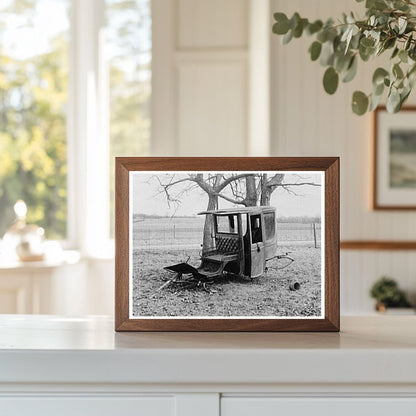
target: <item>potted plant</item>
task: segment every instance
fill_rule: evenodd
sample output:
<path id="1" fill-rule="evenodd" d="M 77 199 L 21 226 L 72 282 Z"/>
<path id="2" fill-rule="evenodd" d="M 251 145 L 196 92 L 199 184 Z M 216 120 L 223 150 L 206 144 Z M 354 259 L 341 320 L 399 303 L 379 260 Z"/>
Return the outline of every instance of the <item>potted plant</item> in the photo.
<path id="1" fill-rule="evenodd" d="M 407 299 L 405 294 L 398 286 L 397 282 L 393 279 L 387 276 L 383 276 L 378 280 L 374 283 L 370 290 L 370 296 L 376 300 L 376 310 L 380 312 L 386 312 L 387 308 L 411 308 L 411 305 Z"/>
<path id="2" fill-rule="evenodd" d="M 312 22 L 296 13 L 290 18 L 280 11 L 274 14 L 275 22 L 272 29 L 275 34 L 283 36 L 283 44 L 289 43 L 293 38 L 298 38 L 305 34 L 312 36 L 314 39 L 309 48 L 310 59 L 317 61 L 326 68 L 323 78 L 323 84 L 325 91 L 329 94 L 335 94 L 340 80 L 345 83 L 351 81 L 357 73 L 358 61 L 366 62 L 379 55 L 388 54 L 390 64 L 381 66 L 375 70 L 372 79 L 372 91 L 368 94 L 361 91 L 354 91 L 352 99 L 352 111 L 358 115 L 362 115 L 376 108 L 385 94 L 387 110 L 392 113 L 399 111 L 413 89 L 416 76 L 416 0 L 365 0 L 365 18 L 359 19 L 352 12 L 344 15 L 336 20 L 330 19 L 326 21 L 318 20 Z M 355 0 L 361 4 L 364 0 Z"/>

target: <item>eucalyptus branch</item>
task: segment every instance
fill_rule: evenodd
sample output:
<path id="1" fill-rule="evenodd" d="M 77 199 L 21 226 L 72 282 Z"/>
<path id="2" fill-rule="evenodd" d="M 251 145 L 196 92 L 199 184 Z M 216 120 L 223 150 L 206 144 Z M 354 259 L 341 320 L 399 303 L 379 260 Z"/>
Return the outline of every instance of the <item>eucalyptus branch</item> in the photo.
<path id="1" fill-rule="evenodd" d="M 387 91 L 386 101 L 388 112 L 395 112 L 399 111 L 413 89 L 416 76 L 416 21 L 416 3 L 410 0 L 365 0 L 366 15 L 365 19 L 356 19 L 352 13 L 343 15 L 343 19 L 336 26 L 331 18 L 324 22 L 320 20 L 312 22 L 296 13 L 289 19 L 284 13 L 274 13 L 275 23 L 273 27 L 273 32 L 278 35 L 283 35 L 283 43 L 287 44 L 294 38 L 298 38 L 305 34 L 311 35 L 315 38 L 309 49 L 310 56 L 313 62 L 319 60 L 320 64 L 326 68 L 323 79 L 323 87 L 328 94 L 334 94 L 337 90 L 340 81 L 349 82 L 356 76 L 358 60 L 366 62 L 380 55 L 391 52 L 390 60 L 391 64 L 388 68 L 380 67 L 375 70 L 372 81 L 372 90 L 370 94 L 359 91 L 354 91 L 352 99 L 352 109 L 354 113 L 361 115 L 376 108 Z M 364 0 L 355 0 L 360 3 Z"/>

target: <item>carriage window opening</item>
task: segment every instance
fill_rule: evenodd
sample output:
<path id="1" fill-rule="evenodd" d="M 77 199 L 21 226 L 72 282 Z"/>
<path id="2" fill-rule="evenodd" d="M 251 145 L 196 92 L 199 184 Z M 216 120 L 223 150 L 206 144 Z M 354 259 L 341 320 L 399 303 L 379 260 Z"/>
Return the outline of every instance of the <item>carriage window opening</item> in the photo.
<path id="1" fill-rule="evenodd" d="M 241 227 L 242 225 L 241 235 L 245 237 L 247 235 L 247 231 L 249 227 L 248 226 L 248 216 L 247 214 L 243 214 L 241 220 Z"/>
<path id="2" fill-rule="evenodd" d="M 263 242 L 262 241 L 261 218 L 260 215 L 250 216 L 251 228 L 252 240 L 252 244 L 253 243 Z"/>
<path id="3" fill-rule="evenodd" d="M 276 228 L 275 220 L 275 216 L 273 212 L 269 212 L 271 213 L 266 213 L 264 214 L 265 228 L 265 234 L 266 240 L 268 240 L 274 238 L 275 234 L 275 226 Z"/>
<path id="4" fill-rule="evenodd" d="M 230 215 L 226 216 L 216 216 L 217 232 L 221 233 L 234 234 L 238 234 L 238 226 L 237 215 Z"/>

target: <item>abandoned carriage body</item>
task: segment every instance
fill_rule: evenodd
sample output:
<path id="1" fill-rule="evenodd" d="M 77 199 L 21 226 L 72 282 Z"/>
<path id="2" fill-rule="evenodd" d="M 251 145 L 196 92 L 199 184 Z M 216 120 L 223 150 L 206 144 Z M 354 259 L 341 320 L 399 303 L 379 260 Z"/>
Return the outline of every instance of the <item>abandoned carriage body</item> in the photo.
<path id="1" fill-rule="evenodd" d="M 264 273 L 267 261 L 277 256 L 276 219 L 276 208 L 268 206 L 255 206 L 257 207 L 234 208 L 200 212 L 199 215 L 212 215 L 213 220 L 212 247 L 203 247 L 200 265 L 197 269 L 185 263 L 167 267 L 166 269 L 182 274 L 192 274 L 207 277 L 221 276 L 224 272 L 252 278 L 259 277 Z"/>

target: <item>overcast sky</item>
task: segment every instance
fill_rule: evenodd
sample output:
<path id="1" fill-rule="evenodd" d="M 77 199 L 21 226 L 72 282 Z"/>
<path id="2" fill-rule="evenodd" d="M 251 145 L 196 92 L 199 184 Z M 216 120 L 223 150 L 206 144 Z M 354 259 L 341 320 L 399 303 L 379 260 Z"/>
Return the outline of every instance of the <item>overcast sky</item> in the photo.
<path id="1" fill-rule="evenodd" d="M 179 204 L 171 203 L 169 208 L 166 196 L 159 182 L 168 183 L 174 174 L 174 180 L 186 177 L 185 173 L 171 174 L 154 174 L 134 172 L 132 176 L 133 195 L 132 199 L 133 205 L 133 213 L 163 216 L 192 216 L 207 209 L 208 198 L 206 193 L 197 186 L 181 195 Z M 281 217 L 314 216 L 320 216 L 321 210 L 321 186 L 308 186 L 304 185 L 290 188 L 298 195 L 294 195 L 279 187 L 272 195 L 271 205 L 277 207 L 277 215 Z M 284 183 L 303 182 L 312 182 L 316 184 L 321 184 L 323 177 L 323 173 L 315 172 L 300 172 L 296 174 L 285 174 Z M 172 196 L 182 192 L 189 186 L 189 182 L 176 184 L 172 189 Z M 234 207 L 231 203 L 220 198 L 219 203 L 220 208 Z M 271 176 L 277 172 L 266 172 Z M 243 172 L 231 172 L 235 174 Z"/>

